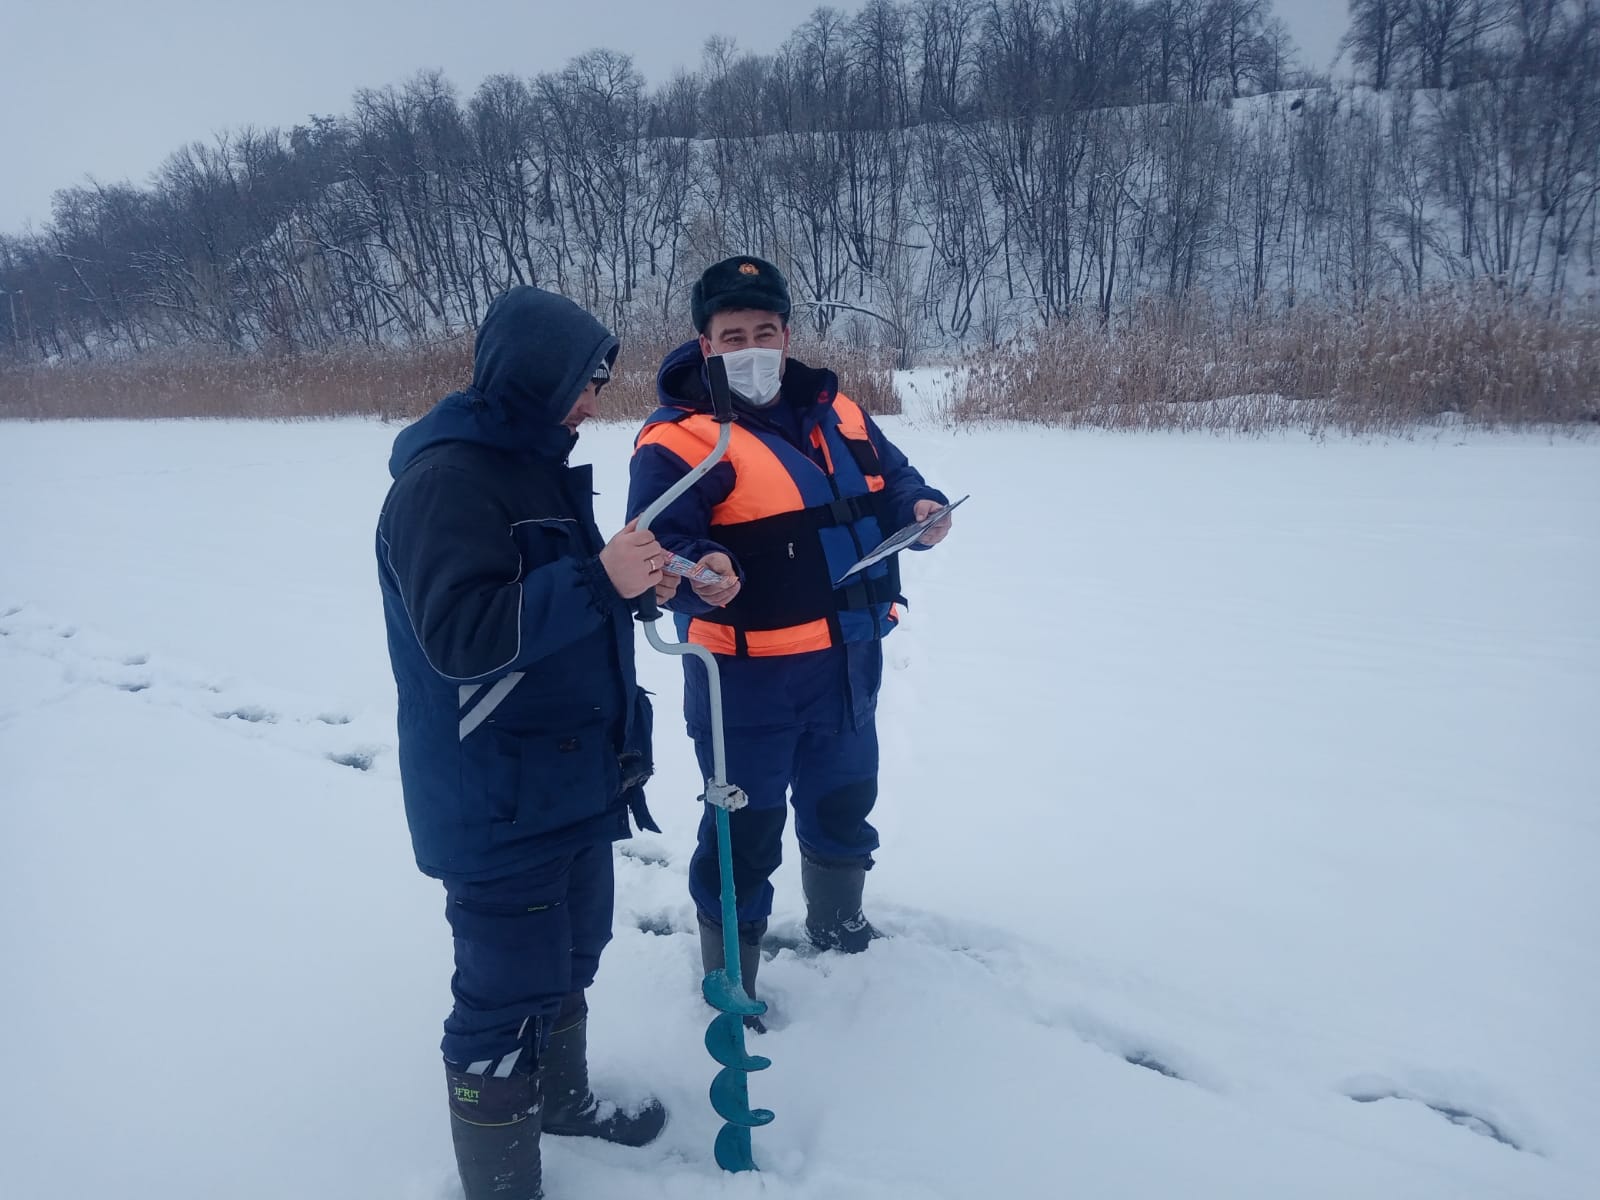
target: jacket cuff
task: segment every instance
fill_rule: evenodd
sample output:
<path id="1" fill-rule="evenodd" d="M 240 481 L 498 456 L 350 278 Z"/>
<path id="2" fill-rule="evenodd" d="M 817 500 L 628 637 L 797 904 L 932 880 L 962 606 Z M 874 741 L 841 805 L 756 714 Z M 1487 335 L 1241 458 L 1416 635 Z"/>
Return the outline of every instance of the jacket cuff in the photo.
<path id="1" fill-rule="evenodd" d="M 625 605 L 625 601 L 615 589 L 598 556 L 580 561 L 579 572 L 589 594 L 589 601 L 592 608 L 602 615 L 607 615 L 616 607 Z"/>

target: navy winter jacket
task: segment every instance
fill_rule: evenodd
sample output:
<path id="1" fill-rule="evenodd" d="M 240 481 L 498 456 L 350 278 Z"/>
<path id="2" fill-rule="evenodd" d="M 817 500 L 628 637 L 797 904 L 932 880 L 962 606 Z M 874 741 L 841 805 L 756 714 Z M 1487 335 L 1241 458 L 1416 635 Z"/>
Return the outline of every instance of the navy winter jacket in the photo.
<path id="1" fill-rule="evenodd" d="M 419 868 L 448 882 L 487 879 L 513 871 L 532 853 L 628 835 L 627 809 L 651 829 L 641 790 L 650 760 L 649 701 L 635 683 L 631 607 L 618 596 L 597 557 L 604 543 L 593 516 L 592 468 L 565 464 L 577 436 L 560 425 L 600 362 L 614 359 L 618 343 L 598 321 L 563 297 L 522 286 L 493 302 L 477 334 L 472 387 L 448 396 L 396 438 L 390 468 L 394 480 L 378 523 L 376 546 L 391 660 L 398 690 L 399 755 L 406 812 Z"/>
<path id="2" fill-rule="evenodd" d="M 798 654 L 763 658 L 719 657 L 726 725 L 730 728 L 777 728 L 803 724 L 820 728 L 861 728 L 874 717 L 882 670 L 882 641 L 872 640 Z M 820 464 L 820 453 L 810 442 L 811 426 L 839 389 L 836 373 L 790 359 L 785 368 L 779 402 L 760 412 L 739 408 L 737 420 L 778 432 Z M 733 467 L 723 460 L 653 522 L 651 529 L 663 546 L 692 560 L 726 549 L 710 538 L 711 515 L 736 485 Z M 894 528 L 912 521 L 915 502 L 927 498 L 946 504 L 945 494 L 932 487 L 869 416 L 867 431 L 882 464 Z M 661 406 L 711 411 L 703 356 L 696 339 L 669 353 L 658 371 L 658 401 Z M 631 463 L 627 511 L 631 520 L 694 466 L 661 445 L 645 444 L 636 450 Z M 684 659 L 686 724 L 697 737 L 709 731 L 709 698 L 705 667 L 690 655 Z M 669 606 L 677 615 L 679 638 L 687 637 L 688 618 L 709 611 L 688 586 L 681 586 Z"/>

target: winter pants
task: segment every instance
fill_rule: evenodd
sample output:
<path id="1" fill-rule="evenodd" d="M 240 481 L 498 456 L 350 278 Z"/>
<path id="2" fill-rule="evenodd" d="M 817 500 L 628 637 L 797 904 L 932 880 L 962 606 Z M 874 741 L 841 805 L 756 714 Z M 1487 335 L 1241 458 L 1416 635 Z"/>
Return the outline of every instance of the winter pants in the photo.
<path id="1" fill-rule="evenodd" d="M 800 723 L 777 729 L 729 728 L 726 732 L 727 777 L 748 795 L 749 805 L 729 815 L 738 921 L 761 921 L 770 915 L 774 896 L 770 878 L 781 862 L 783 833 L 791 798 L 794 807 L 797 839 L 803 854 L 816 860 L 872 863 L 871 854 L 879 845 L 877 832 L 868 820 L 877 795 L 878 745 L 874 721 L 869 719 L 858 729 Z M 721 923 L 720 887 L 714 811 L 706 805 L 690 867 L 690 893 L 701 913 Z M 702 771 L 709 779 L 713 765 L 710 736 L 695 736 L 695 747 Z"/>
<path id="2" fill-rule="evenodd" d="M 580 993 L 593 982 L 602 950 L 612 937 L 614 881 L 611 843 L 599 842 L 545 856 L 514 875 L 489 881 L 446 884 L 446 915 L 454 937 L 453 1009 L 445 1022 L 441 1048 L 446 1062 L 492 1074 L 503 1057 L 512 1055 L 507 1071 L 524 1051 L 536 1058 L 542 1049 L 550 1027 L 569 995 Z"/>

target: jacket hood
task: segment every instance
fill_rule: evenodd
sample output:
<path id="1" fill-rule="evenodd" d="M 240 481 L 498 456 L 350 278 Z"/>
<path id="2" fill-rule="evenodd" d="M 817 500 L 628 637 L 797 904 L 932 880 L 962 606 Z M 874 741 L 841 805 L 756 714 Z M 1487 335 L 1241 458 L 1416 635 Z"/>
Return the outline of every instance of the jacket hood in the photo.
<path id="1" fill-rule="evenodd" d="M 658 370 L 657 381 L 658 403 L 664 407 L 677 407 L 709 412 L 711 408 L 709 391 L 705 371 L 705 362 L 698 339 L 691 339 L 670 352 L 663 360 Z"/>
<path id="2" fill-rule="evenodd" d="M 451 393 L 397 436 L 389 466 L 393 477 L 427 448 L 444 441 L 468 441 L 508 452 L 564 461 L 577 437 L 561 424 L 601 362 L 614 363 L 620 343 L 599 320 L 566 298 L 533 286 L 518 286 L 498 296 L 489 307 L 475 337 L 473 383 L 464 391 Z"/>

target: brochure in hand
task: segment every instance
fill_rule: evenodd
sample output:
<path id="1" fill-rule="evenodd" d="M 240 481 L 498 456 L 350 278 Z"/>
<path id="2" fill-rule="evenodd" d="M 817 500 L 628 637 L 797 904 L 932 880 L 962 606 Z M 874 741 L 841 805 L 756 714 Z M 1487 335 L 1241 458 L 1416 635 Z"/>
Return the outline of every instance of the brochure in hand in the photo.
<path id="1" fill-rule="evenodd" d="M 836 587 L 854 574 L 911 545 L 919 539 L 921 535 L 971 496 L 963 496 L 954 502 L 936 509 L 921 520 L 905 526 L 893 534 L 851 567 L 835 584 Z"/>

